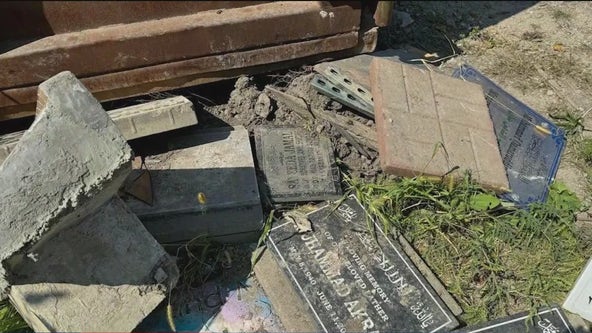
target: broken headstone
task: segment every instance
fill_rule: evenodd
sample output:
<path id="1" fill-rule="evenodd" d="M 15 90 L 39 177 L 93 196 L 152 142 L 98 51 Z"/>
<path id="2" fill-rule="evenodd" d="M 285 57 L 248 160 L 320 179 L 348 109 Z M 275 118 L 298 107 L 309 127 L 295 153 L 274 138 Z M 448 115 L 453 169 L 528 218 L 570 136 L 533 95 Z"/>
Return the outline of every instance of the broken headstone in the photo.
<path id="1" fill-rule="evenodd" d="M 554 179 L 557 172 L 562 151 L 565 145 L 565 131 L 560 128 L 526 105 L 515 98 L 470 66 L 464 65 L 453 73 L 453 76 L 482 85 L 489 111 L 497 137 L 499 148 L 507 175 L 511 192 L 504 197 L 525 206 L 533 202 L 545 202 L 549 188 Z"/>
<path id="2" fill-rule="evenodd" d="M 18 253 L 26 252 L 27 248 L 45 238 L 49 238 L 60 230 L 73 225 L 112 198 L 129 172 L 132 153 L 130 148 L 111 119 L 107 115 L 98 102 L 71 72 L 62 72 L 40 84 L 38 94 L 37 117 L 5 161 L 0 166 L 0 203 L 4 205 L 0 209 L 0 300 L 7 286 L 5 261 Z"/>
<path id="3" fill-rule="evenodd" d="M 367 217 L 364 208 L 351 196 L 337 206 L 327 205 L 308 214 L 314 231 L 306 233 L 297 233 L 297 227 L 290 221 L 284 221 L 272 229 L 269 238 L 269 249 L 255 267 L 256 275 L 271 301 L 287 330 L 292 331 L 359 332 L 368 331 L 415 332 L 432 332 L 447 331 L 457 326 L 458 322 L 425 279 L 414 266 L 395 241 L 384 234 L 378 223 L 371 224 L 377 233 L 375 239 L 367 223 Z"/>
<path id="4" fill-rule="evenodd" d="M 381 166 L 385 172 L 400 176 L 411 177 L 421 175 L 442 177 L 454 169 L 470 170 L 474 178 L 485 187 L 500 192 L 506 191 L 509 186 L 487 105 L 481 87 L 475 84 L 411 66 L 383 59 L 374 59 L 371 64 L 370 75 L 375 108 Z"/>
<path id="5" fill-rule="evenodd" d="M 9 259 L 8 264 L 13 277 L 9 295 L 11 301 L 22 316 L 35 331 L 71 332 L 76 331 L 127 332 L 132 330 L 167 297 L 167 289 L 175 285 L 178 277 L 178 272 L 173 260 L 147 231 L 138 219 L 117 196 L 77 225 L 60 231 L 51 238 L 32 247 L 27 257 L 23 254 Z"/>
<path id="6" fill-rule="evenodd" d="M 196 115 L 193 109 L 193 105 L 187 98 L 180 96 L 164 99 L 113 110 L 107 112 L 110 117 L 115 123 L 117 127 L 126 140 L 130 140 L 197 124 L 197 120 Z M 16 145 L 24 131 L 7 134 L 0 136 L 0 164 L 3 162 Z"/>
<path id="7" fill-rule="evenodd" d="M 176 265 L 119 198 L 113 197 L 130 171 L 131 150 L 113 122 L 85 87 L 69 72 L 62 72 L 39 85 L 38 113 L 35 120 L 0 168 L 0 181 L 8 186 L 0 188 L 0 196 L 5 207 L 0 214 L 2 292 L 7 292 L 12 303 L 31 327 L 37 331 L 130 331 L 166 297 L 166 289 L 175 285 L 178 275 Z"/>
<path id="8" fill-rule="evenodd" d="M 537 312 L 535 316 L 529 319 L 528 313 L 523 313 L 500 319 L 480 325 L 459 330 L 454 332 L 463 333 L 521 333 L 525 332 L 556 333 L 576 333 L 564 314 L 559 307 L 553 307 L 548 309 L 543 309 Z"/>
<path id="9" fill-rule="evenodd" d="M 223 242 L 250 241 L 258 239 L 263 220 L 262 211 L 249 138 L 246 129 L 242 126 L 234 128 L 222 128 L 205 130 L 195 134 L 173 139 L 168 142 L 168 152 L 150 156 L 144 159 L 146 169 L 149 170 L 152 186 L 153 206 L 134 198 L 125 198 L 130 207 L 159 242 L 165 244 L 182 244 L 200 235 L 207 235 Z M 139 170 L 135 170 L 130 177 L 135 179 Z"/>
<path id="10" fill-rule="evenodd" d="M 335 163 L 331 142 L 328 138 L 320 136 L 313 137 L 310 133 L 295 127 L 259 127 L 254 130 L 258 166 L 263 175 L 266 191 L 272 202 L 320 201 L 338 198 L 341 193 L 339 171 Z"/>

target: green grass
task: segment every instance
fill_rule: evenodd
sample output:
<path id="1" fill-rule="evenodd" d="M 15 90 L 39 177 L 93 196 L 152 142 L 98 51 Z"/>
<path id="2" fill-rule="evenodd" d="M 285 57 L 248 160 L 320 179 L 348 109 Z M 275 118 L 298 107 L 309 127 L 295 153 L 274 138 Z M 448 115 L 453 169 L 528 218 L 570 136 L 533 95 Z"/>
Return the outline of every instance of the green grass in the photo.
<path id="1" fill-rule="evenodd" d="M 532 314 L 537 307 L 553 303 L 561 304 L 590 255 L 592 250 L 584 245 L 574 228 L 574 215 L 580 208 L 580 201 L 561 184 L 552 186 L 547 203 L 531 205 L 529 211 L 507 207 L 492 194 L 484 190 L 472 181 L 469 174 L 455 181 L 444 181 L 436 182 L 418 178 L 381 181 L 369 184 L 347 178 L 351 191 L 356 194 L 371 215 L 379 220 L 385 230 L 397 229 L 408 239 L 463 308 L 462 320 L 469 324 L 490 320 L 521 311 L 530 310 Z"/>
<path id="2" fill-rule="evenodd" d="M 571 14 L 564 11 L 560 9 L 554 9 L 552 13 L 552 17 L 557 21 L 568 21 L 572 18 Z"/>
<path id="3" fill-rule="evenodd" d="M 0 332 L 12 332 L 19 331 L 28 330 L 28 326 L 22 318 L 12 306 L 7 302 L 0 302 Z"/>

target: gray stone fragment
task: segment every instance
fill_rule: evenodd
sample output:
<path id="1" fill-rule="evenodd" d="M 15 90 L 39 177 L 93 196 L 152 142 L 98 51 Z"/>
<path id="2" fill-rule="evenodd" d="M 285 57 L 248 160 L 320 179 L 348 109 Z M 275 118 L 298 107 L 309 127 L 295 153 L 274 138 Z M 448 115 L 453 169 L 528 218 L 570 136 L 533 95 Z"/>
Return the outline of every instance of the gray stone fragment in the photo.
<path id="1" fill-rule="evenodd" d="M 124 199 L 154 237 L 162 244 L 182 244 L 200 235 L 208 235 L 222 242 L 256 241 L 260 235 L 263 217 L 252 153 L 248 133 L 244 127 L 238 125 L 235 129 L 221 128 L 201 131 L 193 135 L 178 138 L 168 142 L 168 152 L 146 157 L 145 166 L 150 171 L 154 201 L 152 206 L 132 197 Z M 130 178 L 135 178 L 133 173 Z"/>
<path id="2" fill-rule="evenodd" d="M 198 121 L 191 102 L 183 96 L 176 96 L 170 98 L 149 102 L 109 111 L 107 113 L 115 123 L 126 140 L 130 140 L 155 134 L 173 130 L 197 124 Z M 0 165 L 6 159 L 24 133 L 24 131 L 20 131 L 0 136 Z"/>
<path id="3" fill-rule="evenodd" d="M 6 286 L 5 260 L 36 243 L 43 237 L 48 237 L 73 224 L 95 210 L 111 198 L 129 173 L 132 151 L 124 138 L 98 102 L 71 72 L 62 72 L 39 85 L 37 117 L 5 161 L 0 166 L 0 242 L 0 299 L 3 299 Z"/>
<path id="4" fill-rule="evenodd" d="M 24 253 L 12 257 L 7 263 L 14 279 L 11 284 L 9 297 L 19 312 L 35 331 L 98 331 L 127 332 L 133 330 L 166 296 L 166 289 L 175 285 L 178 278 L 178 271 L 173 260 L 148 232 L 121 199 L 115 197 L 97 211 L 75 225 L 63 230 L 31 248 L 29 252 L 36 260 L 29 259 Z"/>
<path id="5" fill-rule="evenodd" d="M 127 140 L 130 140 L 197 124 L 197 118 L 192 106 L 194 105 L 186 98 L 182 96 L 178 96 L 170 98 L 164 99 L 118 109 L 107 112 Z"/>
<path id="6" fill-rule="evenodd" d="M 56 283 L 42 283 L 44 284 L 21 285 L 14 289 L 10 296 L 14 305 L 18 308 L 26 322 L 38 332 L 128 332 L 133 330 L 138 323 L 134 319 L 146 317 L 164 298 L 162 291 L 152 286 L 123 285 L 119 286 L 93 285 L 79 285 Z M 23 308 L 27 308 L 26 312 L 21 312 Z M 97 327 L 97 323 L 104 323 Z M 100 305 L 96 301 L 100 299 Z"/>
<path id="7" fill-rule="evenodd" d="M 269 97 L 265 93 L 261 93 L 257 99 L 254 109 L 255 113 L 260 117 L 263 118 L 267 118 L 269 114 L 270 114 L 272 110 L 271 101 Z"/>

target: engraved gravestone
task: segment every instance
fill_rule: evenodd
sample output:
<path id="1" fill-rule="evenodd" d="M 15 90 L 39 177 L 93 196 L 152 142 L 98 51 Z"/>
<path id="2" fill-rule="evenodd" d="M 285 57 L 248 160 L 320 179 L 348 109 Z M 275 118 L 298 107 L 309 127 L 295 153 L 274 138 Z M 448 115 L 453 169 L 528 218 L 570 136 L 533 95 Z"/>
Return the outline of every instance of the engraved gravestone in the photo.
<path id="1" fill-rule="evenodd" d="M 263 176 L 268 195 L 273 202 L 318 201 L 336 199 L 341 193 L 339 171 L 335 163 L 331 142 L 328 138 L 320 136 L 314 137 L 308 132 L 296 127 L 257 127 L 254 131 L 258 164 Z"/>
<path id="2" fill-rule="evenodd" d="M 293 222 L 283 222 L 273 228 L 269 238 L 271 252 L 301 299 L 311 317 L 316 321 L 319 330 L 327 332 L 445 332 L 456 327 L 458 322 L 442 301 L 394 240 L 385 235 L 375 222 L 376 237 L 369 231 L 365 211 L 355 197 L 350 196 L 338 206 L 327 205 L 307 215 L 313 226 L 313 232 L 297 233 Z"/>
<path id="3" fill-rule="evenodd" d="M 576 332 L 570 324 L 567 318 L 559 307 L 554 306 L 550 308 L 541 310 L 530 320 L 527 312 L 489 322 L 478 326 L 462 329 L 454 332 L 463 333 L 521 333 L 525 332 L 540 333 L 574 333 Z"/>

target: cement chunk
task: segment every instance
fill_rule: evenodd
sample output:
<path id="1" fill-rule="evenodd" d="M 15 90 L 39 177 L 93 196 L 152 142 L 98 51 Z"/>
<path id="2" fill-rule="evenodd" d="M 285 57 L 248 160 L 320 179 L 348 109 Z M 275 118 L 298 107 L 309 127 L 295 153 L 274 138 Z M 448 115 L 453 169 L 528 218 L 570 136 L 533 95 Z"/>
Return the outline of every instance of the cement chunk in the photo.
<path id="1" fill-rule="evenodd" d="M 0 268 L 0 294 L 1 300 L 7 284 L 5 274 L 5 261 L 16 253 L 83 218 L 94 211 L 112 197 L 128 174 L 132 154 L 131 149 L 113 122 L 104 111 L 98 102 L 71 72 L 62 72 L 42 83 L 39 87 L 38 115 L 9 156 L 0 166 L 0 238 Z"/>
<path id="2" fill-rule="evenodd" d="M 178 278 L 178 271 L 172 259 L 148 232 L 120 198 L 115 197 L 97 211 L 74 226 L 63 230 L 33 247 L 28 257 L 21 255 L 14 256 L 7 262 L 14 278 L 9 295 L 12 302 L 35 331 L 98 331 L 125 332 L 130 331 L 166 297 L 166 289 L 175 285 Z"/>
<path id="3" fill-rule="evenodd" d="M 186 242 L 199 235 L 208 235 L 220 241 L 229 242 L 254 241 L 258 239 L 263 221 L 263 217 L 253 158 L 247 130 L 242 125 L 233 129 L 223 128 L 202 131 L 193 135 L 179 138 L 168 142 L 168 152 L 145 157 L 145 164 L 151 175 L 154 204 L 151 206 L 134 198 L 125 198 L 126 202 L 154 237 L 161 243 L 165 244 Z M 136 178 L 133 173 L 129 179 Z"/>
<path id="4" fill-rule="evenodd" d="M 375 108 L 379 150 L 382 169 L 387 173 L 411 177 L 419 175 L 442 176 L 456 166 L 463 170 L 471 170 L 474 178 L 485 187 L 501 192 L 507 191 L 509 186 L 494 130 L 482 89 L 479 85 L 400 63 L 378 58 L 372 60 L 370 68 L 370 78 Z"/>

